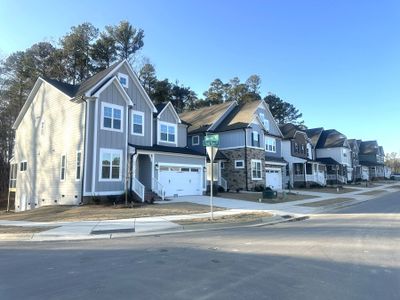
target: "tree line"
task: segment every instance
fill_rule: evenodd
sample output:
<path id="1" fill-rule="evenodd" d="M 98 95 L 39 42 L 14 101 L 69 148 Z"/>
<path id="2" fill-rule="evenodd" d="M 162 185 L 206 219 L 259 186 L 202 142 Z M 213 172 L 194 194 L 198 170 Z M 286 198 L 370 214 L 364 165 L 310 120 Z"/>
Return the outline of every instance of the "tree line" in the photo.
<path id="1" fill-rule="evenodd" d="M 132 64 L 136 65 L 135 70 L 142 85 L 155 104 L 171 101 L 178 112 L 189 110 L 233 100 L 243 102 L 264 99 L 270 106 L 271 111 L 278 123 L 292 122 L 301 123 L 302 114 L 291 104 L 273 94 L 262 97 L 260 89 L 262 79 L 257 75 L 252 75 L 243 83 L 237 76 L 226 82 L 217 78 L 211 82 L 207 89 L 200 98 L 190 87 L 180 84 L 178 80 L 161 79 L 157 78 L 155 66 L 148 60 L 139 65 L 139 53 L 144 45 L 144 31 L 134 26 L 127 21 L 122 21 L 118 24 L 106 26 L 102 31 L 87 22 L 73 27 L 55 43 L 45 41 L 36 43 L 24 51 L 17 51 L 0 60 L 0 195 L 7 190 L 9 166 L 9 162 L 14 144 L 14 133 L 12 126 L 38 77 L 49 78 L 76 85 L 116 62 L 126 59 Z"/>

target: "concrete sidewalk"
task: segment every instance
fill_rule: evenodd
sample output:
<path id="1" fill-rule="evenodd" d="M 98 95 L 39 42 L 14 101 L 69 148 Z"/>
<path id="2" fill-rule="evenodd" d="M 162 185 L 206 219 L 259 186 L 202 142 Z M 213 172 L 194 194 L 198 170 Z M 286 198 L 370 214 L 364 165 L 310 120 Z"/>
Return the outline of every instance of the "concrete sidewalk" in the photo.
<path id="1" fill-rule="evenodd" d="M 23 234 L 13 237 L 13 235 L 0 234 L 0 240 L 12 239 L 40 241 L 59 240 L 75 240 L 105 238 L 125 237 L 170 232 L 178 232 L 183 230 L 182 226 L 173 221 L 210 217 L 210 213 L 200 213 L 202 214 L 181 215 L 177 215 L 157 217 L 148 217 L 128 219 L 93 221 L 65 222 L 41 222 L 19 221 L 0 221 L 0 226 L 43 227 L 56 227 L 43 232 L 35 233 Z M 215 197 L 213 205 L 224 208 L 227 210 L 214 212 L 215 217 L 245 213 L 263 211 L 271 213 L 275 218 L 281 216 L 291 215 L 295 217 L 302 217 L 306 215 L 327 211 L 339 206 L 341 207 L 350 205 L 375 198 L 383 194 L 373 195 L 360 195 L 360 193 L 371 191 L 380 190 L 387 192 L 392 192 L 399 191 L 399 189 L 391 189 L 391 185 L 383 185 L 378 187 L 364 188 L 360 188 L 356 191 L 342 194 L 325 193 L 300 190 L 298 194 L 318 196 L 318 198 L 307 199 L 295 201 L 274 204 L 260 203 L 249 201 Z M 167 202 L 158 202 L 161 203 L 188 202 L 205 205 L 209 205 L 209 196 L 188 196 L 184 197 L 174 198 Z M 318 207 L 312 207 L 300 206 L 304 204 L 339 198 L 352 198 L 353 200 L 349 202 L 326 206 Z M 275 222 L 280 222 L 278 218 Z"/>

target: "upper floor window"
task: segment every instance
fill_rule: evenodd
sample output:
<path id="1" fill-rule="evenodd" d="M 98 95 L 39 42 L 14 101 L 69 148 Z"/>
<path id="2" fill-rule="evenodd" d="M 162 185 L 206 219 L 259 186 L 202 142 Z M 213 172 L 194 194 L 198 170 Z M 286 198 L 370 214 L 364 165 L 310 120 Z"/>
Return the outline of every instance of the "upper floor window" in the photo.
<path id="1" fill-rule="evenodd" d="M 265 146 L 265 150 L 268 152 L 276 152 L 276 139 L 268 137 L 266 137 Z"/>
<path id="2" fill-rule="evenodd" d="M 295 141 L 294 146 L 295 153 L 298 153 L 299 151 L 299 146 L 297 142 L 296 143 Z"/>
<path id="3" fill-rule="evenodd" d="M 129 86 L 129 78 L 126 74 L 120 73 L 118 73 L 118 78 L 121 84 L 124 88 L 128 88 Z"/>
<path id="4" fill-rule="evenodd" d="M 252 146 L 259 147 L 260 147 L 260 136 L 258 132 L 257 131 L 253 131 L 252 134 Z"/>
<path id="5" fill-rule="evenodd" d="M 22 161 L 20 164 L 20 171 L 23 172 L 27 170 L 27 161 Z"/>
<path id="6" fill-rule="evenodd" d="M 267 118 L 266 118 L 264 113 L 259 113 L 259 118 L 260 116 L 261 121 L 266 129 L 269 130 L 269 122 Z"/>
<path id="7" fill-rule="evenodd" d="M 64 153 L 61 157 L 60 166 L 60 181 L 64 181 L 66 176 L 66 156 Z"/>
<path id="8" fill-rule="evenodd" d="M 122 172 L 121 171 L 122 150 L 116 149 L 108 149 L 100 148 L 100 181 L 120 181 Z"/>
<path id="9" fill-rule="evenodd" d="M 163 142 L 172 143 L 176 143 L 176 125 L 174 124 L 162 122 L 160 122 L 159 127 L 159 140 Z"/>
<path id="10" fill-rule="evenodd" d="M 144 134 L 144 112 L 134 111 L 132 113 L 132 134 L 136 135 L 140 135 L 143 136 Z"/>
<path id="11" fill-rule="evenodd" d="M 305 148 L 303 143 L 301 146 L 301 153 L 304 154 L 305 152 Z"/>
<path id="12" fill-rule="evenodd" d="M 121 106 L 103 102 L 102 105 L 102 115 L 101 113 L 102 118 L 101 129 L 117 131 L 122 132 L 123 116 L 123 107 Z"/>
<path id="13" fill-rule="evenodd" d="M 199 145 L 200 143 L 200 139 L 198 135 L 194 136 L 192 136 L 192 145 Z"/>

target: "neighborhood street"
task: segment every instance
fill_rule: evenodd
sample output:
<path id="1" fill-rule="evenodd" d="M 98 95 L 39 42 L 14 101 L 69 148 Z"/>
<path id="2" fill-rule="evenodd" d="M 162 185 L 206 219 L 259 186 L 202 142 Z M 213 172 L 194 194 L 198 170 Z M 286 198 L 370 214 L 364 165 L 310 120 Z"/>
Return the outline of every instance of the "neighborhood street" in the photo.
<path id="1" fill-rule="evenodd" d="M 305 299 L 400 299 L 400 191 L 353 206 L 326 214 L 314 215 L 308 220 L 254 228 L 246 228 L 107 240 L 98 240 L 75 242 L 0 242 L 0 299 Z"/>

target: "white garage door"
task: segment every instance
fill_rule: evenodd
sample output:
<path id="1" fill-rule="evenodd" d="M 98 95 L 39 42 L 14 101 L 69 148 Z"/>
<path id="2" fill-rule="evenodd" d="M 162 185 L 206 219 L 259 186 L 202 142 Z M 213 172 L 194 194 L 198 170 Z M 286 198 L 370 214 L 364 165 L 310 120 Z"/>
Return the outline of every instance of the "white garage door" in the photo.
<path id="1" fill-rule="evenodd" d="M 202 167 L 180 167 L 160 166 L 159 175 L 159 179 L 160 183 L 164 186 L 166 196 L 170 196 L 198 195 L 202 195 L 202 180 L 201 182 L 202 174 Z"/>
<path id="2" fill-rule="evenodd" d="M 268 168 L 270 169 L 266 169 L 266 187 L 269 187 L 274 190 L 282 190 L 282 174 L 281 169 L 276 168 Z"/>

